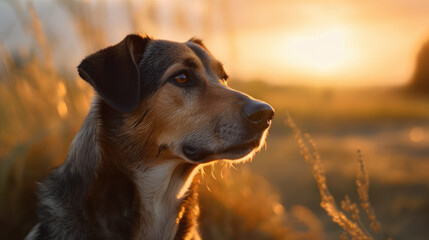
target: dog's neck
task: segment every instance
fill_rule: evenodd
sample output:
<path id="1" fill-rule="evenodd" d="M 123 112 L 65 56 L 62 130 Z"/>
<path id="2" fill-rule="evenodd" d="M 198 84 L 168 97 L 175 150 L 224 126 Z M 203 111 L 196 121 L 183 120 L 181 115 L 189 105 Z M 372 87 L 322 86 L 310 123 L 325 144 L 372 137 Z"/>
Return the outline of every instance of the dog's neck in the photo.
<path id="1" fill-rule="evenodd" d="M 142 171 L 135 173 L 135 177 L 140 201 L 140 212 L 141 222 L 136 233 L 136 239 L 173 239 L 178 229 L 178 225 L 181 219 L 180 212 L 183 212 L 183 200 L 187 196 L 189 187 L 197 169 L 196 165 L 181 162 L 176 159 L 168 160 L 157 166 L 149 167 Z"/>
<path id="2" fill-rule="evenodd" d="M 191 209 L 185 209 L 185 202 L 189 204 L 188 198 L 195 193 L 189 193 L 188 190 L 192 182 L 194 175 L 198 170 L 198 166 L 181 162 L 176 159 L 172 160 L 165 160 L 159 165 L 142 168 L 135 172 L 130 172 L 126 174 L 122 171 L 114 166 L 110 165 L 110 161 L 102 158 L 97 168 L 94 181 L 87 195 L 85 207 L 90 218 L 94 222 L 104 231 L 101 234 L 105 236 L 114 237 L 119 228 L 124 229 L 124 233 L 134 239 L 173 239 L 177 234 L 185 210 L 192 211 L 195 206 L 189 206 Z M 112 225 L 118 226 L 118 229 L 113 228 Z M 191 214 L 198 215 L 198 213 L 192 213 Z"/>

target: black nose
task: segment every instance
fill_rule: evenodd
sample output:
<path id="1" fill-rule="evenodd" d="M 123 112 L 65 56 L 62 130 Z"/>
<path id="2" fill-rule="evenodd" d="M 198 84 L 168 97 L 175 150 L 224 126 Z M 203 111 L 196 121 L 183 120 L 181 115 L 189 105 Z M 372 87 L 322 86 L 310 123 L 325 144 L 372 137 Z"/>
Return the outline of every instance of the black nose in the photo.
<path id="1" fill-rule="evenodd" d="M 260 130 L 263 130 L 270 126 L 272 120 L 274 116 L 274 109 L 269 105 L 263 102 L 259 101 L 252 100 L 250 101 L 244 105 L 243 110 L 243 114 L 246 120 L 253 126 Z"/>

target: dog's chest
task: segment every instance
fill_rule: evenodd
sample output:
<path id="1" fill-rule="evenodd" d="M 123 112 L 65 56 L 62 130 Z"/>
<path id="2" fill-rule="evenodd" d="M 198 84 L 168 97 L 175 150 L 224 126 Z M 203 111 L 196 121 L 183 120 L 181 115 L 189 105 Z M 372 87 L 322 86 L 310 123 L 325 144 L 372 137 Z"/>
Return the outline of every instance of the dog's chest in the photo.
<path id="1" fill-rule="evenodd" d="M 146 170 L 140 173 L 136 173 L 138 190 L 140 201 L 140 206 L 141 221 L 135 239 L 174 239 L 178 226 L 177 218 L 180 210 L 184 195 L 189 187 L 190 180 L 194 176 L 191 174 L 183 174 L 183 171 L 178 171 L 179 164 L 175 162 L 168 162 Z"/>

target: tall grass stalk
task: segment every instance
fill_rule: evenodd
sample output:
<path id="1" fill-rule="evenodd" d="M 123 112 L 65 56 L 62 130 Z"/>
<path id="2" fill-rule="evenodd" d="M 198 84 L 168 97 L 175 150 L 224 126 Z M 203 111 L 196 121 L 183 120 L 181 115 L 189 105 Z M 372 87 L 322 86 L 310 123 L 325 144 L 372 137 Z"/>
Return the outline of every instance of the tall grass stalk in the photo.
<path id="1" fill-rule="evenodd" d="M 327 186 L 326 175 L 321 160 L 320 155 L 316 149 L 315 143 L 311 136 L 307 133 L 303 135 L 290 116 L 288 116 L 286 122 L 292 129 L 299 144 L 300 152 L 304 157 L 306 162 L 311 168 L 313 177 L 315 179 L 320 192 L 321 200 L 321 206 L 327 213 L 331 217 L 333 222 L 337 223 L 346 232 L 354 239 L 364 240 L 373 239 L 371 235 L 360 220 L 358 208 L 356 204 L 351 202 L 348 196 L 346 196 L 344 201 L 341 202 L 341 207 L 345 212 L 341 211 L 337 205 Z M 368 192 L 369 186 L 369 179 L 368 172 L 363 161 L 360 151 L 358 151 L 358 162 L 360 167 L 357 176 L 356 184 L 361 204 L 370 221 L 370 227 L 374 232 L 379 233 L 380 231 L 380 224 L 376 219 L 375 214 L 370 204 Z M 340 239 L 347 239 L 346 235 L 342 234 Z M 351 214 L 351 220 L 347 215 L 346 213 Z"/>
<path id="2" fill-rule="evenodd" d="M 369 220 L 370 220 L 370 227 L 374 232 L 379 233 L 380 233 L 381 226 L 379 222 L 377 220 L 373 209 L 369 201 L 369 193 L 368 195 L 369 187 L 369 176 L 365 163 L 362 159 L 362 155 L 360 150 L 358 150 L 358 156 L 359 170 L 357 174 L 357 178 L 356 182 L 357 190 L 361 204 L 362 209 L 364 210 L 367 215 Z"/>

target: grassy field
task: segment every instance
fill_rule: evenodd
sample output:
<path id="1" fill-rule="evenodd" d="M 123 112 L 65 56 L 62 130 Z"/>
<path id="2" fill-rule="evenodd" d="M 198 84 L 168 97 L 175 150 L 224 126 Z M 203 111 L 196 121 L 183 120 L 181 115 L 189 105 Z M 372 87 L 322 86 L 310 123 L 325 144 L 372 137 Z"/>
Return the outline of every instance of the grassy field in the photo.
<path id="1" fill-rule="evenodd" d="M 302 129 L 311 134 L 316 143 L 326 171 L 328 184 L 338 203 L 346 194 L 356 201 L 355 181 L 358 168 L 356 151 L 360 149 L 370 174 L 370 200 L 381 223 L 384 231 L 395 239 L 425 239 L 429 233 L 426 226 L 429 221 L 429 136 L 429 102 L 427 98 L 413 95 L 403 89 L 396 88 L 360 89 L 314 89 L 294 87 L 277 87 L 255 82 L 236 86 L 271 103 L 276 109 L 276 119 L 268 139 L 267 150 L 258 155 L 250 165 L 251 170 L 267 179 L 279 193 L 283 204 L 287 209 L 297 205 L 304 205 L 317 215 L 323 223 L 326 235 L 330 239 L 339 234 L 339 228 L 335 226 L 319 206 L 320 200 L 315 182 L 299 151 L 298 144 L 289 127 L 284 123 L 288 111 Z"/>
<path id="2" fill-rule="evenodd" d="M 382 234 L 375 234 L 368 230 L 375 239 L 427 239 L 429 218 L 429 98 L 415 95 L 403 88 L 315 88 L 295 86 L 276 86 L 267 84 L 264 80 L 247 82 L 230 79 L 230 86 L 269 103 L 275 108 L 276 114 L 267 142 L 267 148 L 254 158 L 252 162 L 230 168 L 220 164 L 205 169 L 200 187 L 201 209 L 201 231 L 204 239 L 338 239 L 343 232 L 320 206 L 321 198 L 310 167 L 305 161 L 293 131 L 286 123 L 289 114 L 301 130 L 310 134 L 314 140 L 326 173 L 327 183 L 338 206 L 347 194 L 353 202 L 359 202 L 355 182 L 359 170 L 357 149 L 361 151 L 370 177 L 369 199 L 382 228 Z M 60 165 L 65 158 L 69 145 L 80 126 L 89 108 L 92 95 L 92 89 L 78 77 L 74 65 L 64 69 L 52 64 L 52 52 L 62 36 L 49 36 L 43 32 L 42 24 L 33 7 L 19 8 L 14 1 L 7 1 L 14 9 L 28 31 L 28 37 L 39 51 L 13 51 L 0 42 L 0 239 L 22 239 L 35 222 L 36 195 L 37 181 L 42 181 L 53 167 Z M 86 7 L 83 2 L 58 1 L 70 16 L 82 49 L 89 52 L 104 46 L 107 34 L 93 18 L 98 16 L 93 6 L 86 11 L 79 11 Z M 362 225 L 369 225 L 361 209 Z"/>

